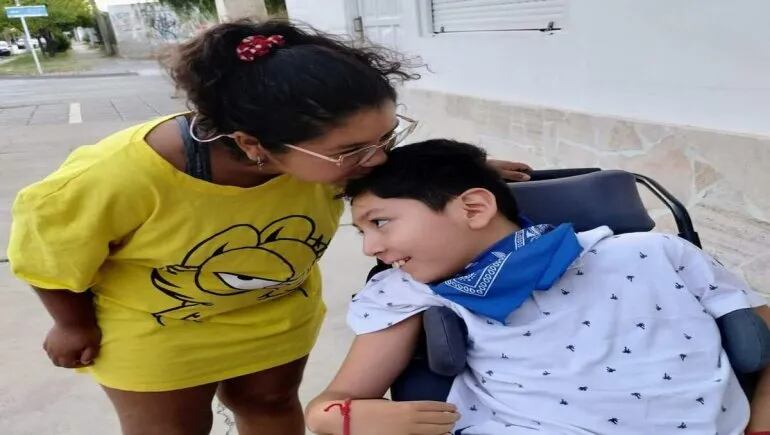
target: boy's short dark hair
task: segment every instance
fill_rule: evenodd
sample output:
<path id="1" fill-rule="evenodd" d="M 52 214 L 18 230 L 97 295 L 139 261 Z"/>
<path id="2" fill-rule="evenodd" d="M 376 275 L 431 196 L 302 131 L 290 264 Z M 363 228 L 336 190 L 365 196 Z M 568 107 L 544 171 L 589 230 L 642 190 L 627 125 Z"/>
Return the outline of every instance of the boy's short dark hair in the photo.
<path id="1" fill-rule="evenodd" d="M 435 211 L 442 211 L 448 202 L 467 190 L 473 188 L 484 188 L 494 194 L 499 212 L 514 223 L 519 223 L 518 209 L 514 196 L 498 172 L 487 164 L 485 151 L 477 146 L 446 139 L 433 139 L 397 148 L 389 153 L 387 162 L 373 169 L 373 171 L 361 178 L 348 181 L 344 191 L 344 196 L 351 199 L 368 192 L 382 198 L 406 198 L 420 201 Z"/>

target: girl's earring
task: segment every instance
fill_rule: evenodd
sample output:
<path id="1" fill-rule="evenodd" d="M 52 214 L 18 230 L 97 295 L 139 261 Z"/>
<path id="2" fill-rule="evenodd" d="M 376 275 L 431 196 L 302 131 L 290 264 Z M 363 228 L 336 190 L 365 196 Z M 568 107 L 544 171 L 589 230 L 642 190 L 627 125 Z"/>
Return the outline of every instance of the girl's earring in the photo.
<path id="1" fill-rule="evenodd" d="M 257 165 L 259 170 L 261 170 L 263 168 L 264 164 L 263 160 L 262 162 L 261 156 L 257 156 Z"/>

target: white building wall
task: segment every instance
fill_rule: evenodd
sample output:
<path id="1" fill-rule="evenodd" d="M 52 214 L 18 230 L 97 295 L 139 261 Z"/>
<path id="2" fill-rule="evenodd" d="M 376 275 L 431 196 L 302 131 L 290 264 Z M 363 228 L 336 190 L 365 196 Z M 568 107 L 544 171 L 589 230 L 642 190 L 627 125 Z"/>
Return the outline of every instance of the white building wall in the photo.
<path id="1" fill-rule="evenodd" d="M 329 33 L 338 34 L 345 34 L 352 31 L 348 18 L 349 11 L 345 8 L 353 7 L 355 0 L 348 1 L 344 0 L 285 0 L 287 11 L 291 19 L 301 21 L 311 25 L 316 28 Z"/>
<path id="2" fill-rule="evenodd" d="M 328 32 L 351 34 L 358 1 L 375 11 L 392 11 L 392 1 L 400 1 L 399 51 L 420 56 L 431 69 L 421 71 L 423 77 L 399 92 L 407 113 L 420 120 L 420 126 L 412 138 L 449 137 L 482 145 L 495 157 L 528 162 L 536 168 L 583 167 L 619 168 L 649 175 L 663 184 L 687 206 L 706 249 L 744 275 L 752 286 L 770 296 L 770 28 L 765 22 L 770 15 L 770 0 L 570 0 L 563 30 L 549 34 L 537 32 L 504 32 L 431 34 L 427 0 L 286 0 L 289 14 Z M 650 194 L 643 197 L 660 230 L 675 231 L 671 217 Z"/>
<path id="3" fill-rule="evenodd" d="M 431 34 L 426 16 L 428 0 L 380 0 L 402 2 L 402 52 L 420 55 L 435 73 L 426 73 L 414 87 L 515 103 L 549 107 L 682 125 L 689 125 L 736 132 L 770 134 L 770 28 L 765 21 L 770 15 L 770 2 L 765 0 L 574 0 L 570 1 L 564 30 L 549 34 L 537 32 L 495 32 Z M 351 28 L 345 7 L 356 0 L 287 0 L 290 17 L 306 21 L 326 31 L 343 32 Z"/>

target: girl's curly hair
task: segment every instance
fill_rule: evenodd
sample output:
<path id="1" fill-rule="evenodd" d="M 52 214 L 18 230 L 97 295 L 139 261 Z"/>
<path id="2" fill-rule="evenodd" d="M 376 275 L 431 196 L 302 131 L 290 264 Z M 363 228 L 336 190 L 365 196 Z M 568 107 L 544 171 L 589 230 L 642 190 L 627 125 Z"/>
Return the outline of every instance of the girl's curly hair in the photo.
<path id="1" fill-rule="evenodd" d="M 216 25 L 189 41 L 174 48 L 165 55 L 163 63 L 178 88 L 186 92 L 189 108 L 197 112 L 203 136 L 243 131 L 259 139 L 264 147 L 280 153 L 282 143 L 297 143 L 317 137 L 352 114 L 364 108 L 377 107 L 387 101 L 396 101 L 395 82 L 419 78 L 417 74 L 408 72 L 409 66 L 403 57 L 387 49 L 373 46 L 359 47 L 305 26 L 301 27 L 284 20 L 271 20 L 259 23 L 247 20 Z M 239 59 L 235 51 L 243 39 L 253 35 L 281 35 L 286 43 L 251 62 Z"/>

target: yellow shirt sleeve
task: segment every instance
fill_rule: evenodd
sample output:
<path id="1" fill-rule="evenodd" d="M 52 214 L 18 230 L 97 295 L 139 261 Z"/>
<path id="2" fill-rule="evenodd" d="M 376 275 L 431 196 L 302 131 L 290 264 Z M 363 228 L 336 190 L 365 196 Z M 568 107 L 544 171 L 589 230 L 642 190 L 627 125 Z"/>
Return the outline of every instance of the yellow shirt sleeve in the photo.
<path id="1" fill-rule="evenodd" d="M 16 276 L 34 286 L 45 289 L 65 289 L 78 292 L 87 291 L 98 279 L 98 270 L 109 254 L 111 249 L 141 223 L 143 208 L 125 194 L 128 189 L 121 189 L 121 185 L 129 181 L 125 179 L 125 172 L 109 166 L 80 164 L 89 147 L 82 147 L 69 158 L 80 157 L 78 164 L 72 164 L 70 160 L 47 178 L 22 190 L 17 196 L 12 209 L 13 218 L 8 250 L 8 255 L 12 271 Z"/>

